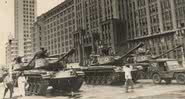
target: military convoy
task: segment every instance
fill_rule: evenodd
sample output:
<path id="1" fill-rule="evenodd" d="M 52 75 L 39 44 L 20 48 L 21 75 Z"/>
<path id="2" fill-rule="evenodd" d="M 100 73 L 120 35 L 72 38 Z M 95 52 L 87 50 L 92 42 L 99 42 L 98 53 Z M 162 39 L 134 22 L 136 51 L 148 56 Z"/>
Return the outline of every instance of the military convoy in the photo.
<path id="1" fill-rule="evenodd" d="M 24 75 L 27 79 L 28 87 L 26 90 L 27 95 L 33 95 L 31 94 L 38 95 L 45 95 L 47 90 L 48 86 L 52 86 L 54 90 L 56 90 L 68 92 L 74 92 L 79 90 L 83 83 L 83 78 L 84 74 L 83 72 L 79 73 L 78 73 L 74 70 L 72 68 L 68 68 L 68 69 L 63 66 L 66 64 L 62 64 L 61 60 L 62 61 L 67 57 L 74 53 L 74 49 L 71 50 L 60 58 L 47 58 L 47 63 L 44 65 L 40 67 L 35 67 L 35 60 L 31 61 L 30 62 L 28 65 L 20 67 L 15 69 L 14 72 L 18 72 L 16 71 L 23 73 Z"/>
<path id="2" fill-rule="evenodd" d="M 60 90 L 69 92 L 72 91 L 78 91 L 82 85 L 84 80 L 85 80 L 86 84 L 102 85 L 123 84 L 124 84 L 125 79 L 124 74 L 124 70 L 123 72 L 122 67 L 125 63 L 123 63 L 123 59 L 127 59 L 126 60 L 126 64 L 130 64 L 133 65 L 134 69 L 133 68 L 132 74 L 134 82 L 135 82 L 142 77 L 144 78 L 148 78 L 152 79 L 155 84 L 159 84 L 163 79 L 167 84 L 171 83 L 171 80 L 176 79 L 176 81 L 180 84 L 185 84 L 185 67 L 180 66 L 177 60 L 167 59 L 157 59 L 164 55 L 176 49 L 181 47 L 182 46 L 177 46 L 177 47 L 162 54 L 156 57 L 151 56 L 148 51 L 144 50 L 141 48 L 144 44 L 141 43 L 127 52 L 127 53 L 121 56 L 105 55 L 91 55 L 92 60 L 91 64 L 85 65 L 87 66 L 81 66 L 78 64 L 63 64 L 65 63 L 60 61 L 63 61 L 67 57 L 74 53 L 74 49 L 71 50 L 60 58 L 47 58 L 47 64 L 44 64 L 46 65 L 40 67 L 36 67 L 34 63 L 34 60 L 30 62 L 27 66 L 25 66 L 15 69 L 14 73 L 15 72 L 20 72 L 24 74 L 24 75 L 27 79 L 29 87 L 27 89 L 27 95 L 32 95 L 30 94 L 39 95 L 43 95 L 45 94 L 48 87 L 48 86 L 52 86 L 54 90 Z M 63 66 L 65 65 L 69 65 L 67 67 Z M 136 54 L 133 53 L 135 50 Z"/>

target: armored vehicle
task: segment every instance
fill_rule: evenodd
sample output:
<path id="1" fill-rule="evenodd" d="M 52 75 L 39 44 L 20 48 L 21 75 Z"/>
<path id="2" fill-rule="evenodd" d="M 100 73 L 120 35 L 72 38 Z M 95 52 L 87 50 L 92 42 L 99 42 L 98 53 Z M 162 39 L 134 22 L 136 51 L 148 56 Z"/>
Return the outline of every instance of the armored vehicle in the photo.
<path id="1" fill-rule="evenodd" d="M 85 80 L 86 84 L 94 84 L 103 85 L 120 84 L 124 84 L 125 79 L 124 72 L 122 69 L 123 63 L 122 59 L 131 53 L 135 50 L 142 46 L 143 46 L 143 44 L 139 44 L 134 48 L 133 48 L 130 50 L 125 54 L 121 56 L 102 55 L 91 55 L 91 59 L 92 59 L 91 63 L 87 66 L 82 67 L 82 71 L 84 71 L 85 75 Z M 133 80 L 136 82 L 138 78 L 137 75 L 137 68 L 135 68 L 132 73 L 133 77 Z"/>
<path id="2" fill-rule="evenodd" d="M 150 77 L 151 79 L 152 77 L 153 83 L 157 84 L 161 83 L 162 79 L 163 80 L 168 84 L 170 84 L 172 80 L 176 79 L 174 80 L 178 81 L 176 82 L 180 84 L 185 84 L 185 67 L 181 66 L 178 62 L 177 60 L 169 59 L 156 59 L 158 60 L 154 60 L 149 62 L 150 64 L 149 68 L 147 69 L 149 69 L 149 73 L 148 73 Z"/>
<path id="3" fill-rule="evenodd" d="M 173 59 L 163 58 L 159 58 L 169 53 L 183 47 L 180 45 L 176 47 L 167 51 L 166 52 L 161 54 L 157 56 L 153 56 L 148 53 L 149 52 L 143 49 L 137 49 L 140 50 L 136 52 L 136 54 L 131 57 L 130 58 L 129 56 L 130 60 L 135 59 L 133 65 L 136 66 L 140 66 L 142 68 L 138 74 L 140 77 L 141 78 L 148 79 L 152 79 L 155 84 L 159 83 L 162 81 L 160 80 L 165 80 L 166 83 L 171 83 L 171 80 L 176 79 L 177 82 L 181 84 L 184 84 L 185 82 L 185 75 L 184 77 L 185 72 L 185 70 L 184 72 L 185 67 L 182 66 L 182 64 L 180 64 L 180 61 Z"/>
<path id="4" fill-rule="evenodd" d="M 27 95 L 33 95 L 31 94 L 38 95 L 45 95 L 47 90 L 48 86 L 52 86 L 54 90 L 64 91 L 67 92 L 71 92 L 78 91 L 82 85 L 83 81 L 83 77 L 84 75 L 82 72 L 80 75 L 71 68 L 65 68 L 64 63 L 66 62 L 62 62 L 63 60 L 69 56 L 74 53 L 74 48 L 67 53 L 65 54 L 60 58 L 54 58 L 52 57 L 46 59 L 48 60 L 43 62 L 46 62 L 41 64 L 45 64 L 39 67 L 37 66 L 36 68 L 35 63 L 35 59 L 31 60 L 28 65 L 24 66 L 19 67 L 21 68 L 17 68 L 13 71 L 17 72 L 18 71 L 24 74 L 25 77 L 27 78 L 28 86 L 26 90 Z"/>

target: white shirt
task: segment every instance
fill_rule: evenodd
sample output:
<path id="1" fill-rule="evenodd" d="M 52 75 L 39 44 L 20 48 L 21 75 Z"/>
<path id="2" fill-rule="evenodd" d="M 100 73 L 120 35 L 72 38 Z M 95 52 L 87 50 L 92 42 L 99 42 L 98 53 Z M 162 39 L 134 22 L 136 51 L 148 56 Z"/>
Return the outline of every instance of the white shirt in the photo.
<path id="1" fill-rule="evenodd" d="M 131 70 L 132 72 L 133 67 L 131 65 L 130 68 L 125 66 L 123 66 L 123 70 L 125 73 L 125 79 L 132 79 Z"/>
<path id="2" fill-rule="evenodd" d="M 20 76 L 18 79 L 18 83 L 26 83 L 26 80 L 24 76 Z"/>

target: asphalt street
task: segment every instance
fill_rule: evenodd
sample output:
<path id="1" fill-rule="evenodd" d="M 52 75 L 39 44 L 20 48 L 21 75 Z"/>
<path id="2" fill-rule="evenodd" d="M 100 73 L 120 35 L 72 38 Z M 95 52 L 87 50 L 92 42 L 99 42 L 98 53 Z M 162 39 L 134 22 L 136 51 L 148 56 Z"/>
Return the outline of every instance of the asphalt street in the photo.
<path id="1" fill-rule="evenodd" d="M 79 92 L 73 94 L 75 95 L 71 96 L 71 92 L 66 94 L 58 92 L 59 93 L 52 93 L 52 89 L 51 87 L 49 88 L 46 96 L 31 96 L 19 97 L 19 90 L 16 88 L 15 87 L 14 94 L 14 99 L 185 99 L 185 86 L 183 85 L 179 85 L 174 82 L 173 83 L 169 85 L 163 84 L 157 85 L 153 84 L 151 80 L 141 80 L 139 84 L 138 82 L 135 86 L 135 88 L 134 92 L 126 93 L 125 94 L 124 86 L 104 86 L 92 85 L 88 85 L 84 84 L 80 90 Z M 0 97 L 2 97 L 4 88 L 2 83 L 1 85 L 0 83 Z M 7 93 L 7 99 L 9 95 Z"/>

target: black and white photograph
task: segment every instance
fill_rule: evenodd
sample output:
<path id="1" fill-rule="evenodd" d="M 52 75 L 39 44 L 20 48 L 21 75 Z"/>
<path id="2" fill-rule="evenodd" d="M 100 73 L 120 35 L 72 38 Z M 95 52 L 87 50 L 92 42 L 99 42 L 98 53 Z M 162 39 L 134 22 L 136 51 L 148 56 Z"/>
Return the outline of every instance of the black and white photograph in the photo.
<path id="1" fill-rule="evenodd" d="M 0 0 L 0 99 L 185 99 L 185 0 Z"/>

